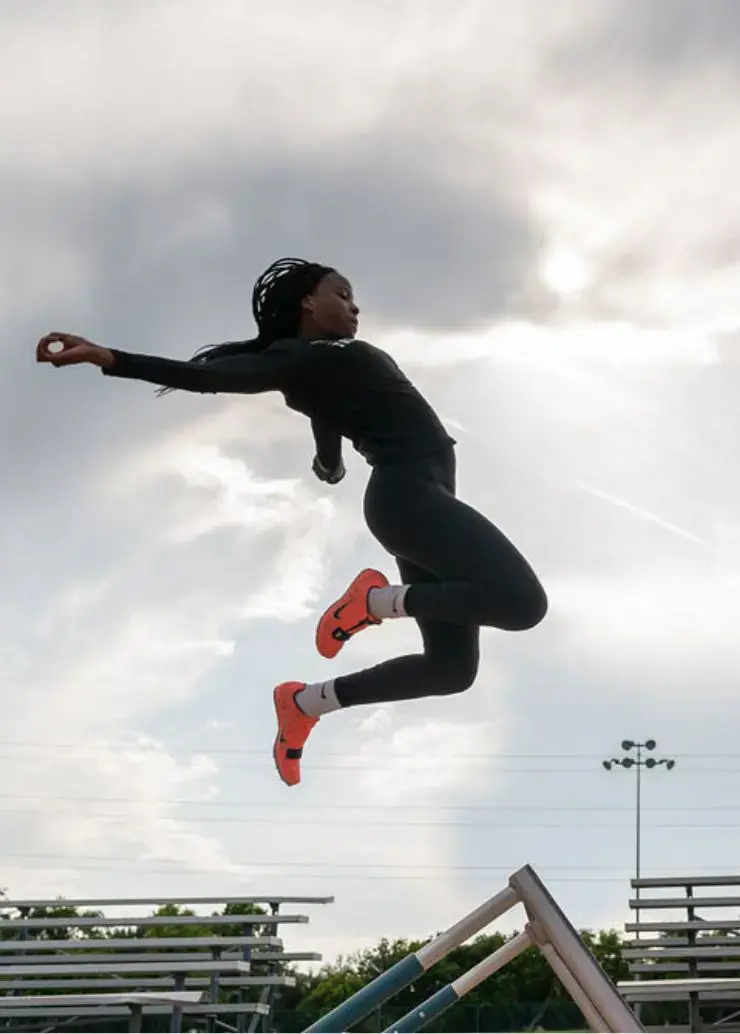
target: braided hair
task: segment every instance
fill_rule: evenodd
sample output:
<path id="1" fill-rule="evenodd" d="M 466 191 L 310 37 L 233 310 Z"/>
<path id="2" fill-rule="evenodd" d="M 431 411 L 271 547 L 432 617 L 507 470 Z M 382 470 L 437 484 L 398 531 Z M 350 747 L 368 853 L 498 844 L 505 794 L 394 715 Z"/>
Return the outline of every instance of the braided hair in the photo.
<path id="1" fill-rule="evenodd" d="M 314 291 L 323 277 L 334 271 L 331 267 L 297 258 L 283 258 L 274 262 L 259 276 L 254 285 L 252 295 L 252 311 L 258 330 L 257 337 L 249 341 L 207 347 L 196 354 L 195 359 L 206 362 L 210 359 L 230 354 L 261 351 L 277 340 L 295 336 L 299 331 L 301 316 L 301 303 L 306 296 Z"/>
<path id="2" fill-rule="evenodd" d="M 252 295 L 252 310 L 258 332 L 256 337 L 251 340 L 227 343 L 204 347 L 193 356 L 192 361 L 205 363 L 225 356 L 258 352 L 265 349 L 276 340 L 296 336 L 300 328 L 301 314 L 301 303 L 306 296 L 314 291 L 324 277 L 335 270 L 331 267 L 301 259 L 288 257 L 276 260 L 259 276 L 254 285 Z M 156 394 L 163 395 L 174 389 L 160 388 Z"/>

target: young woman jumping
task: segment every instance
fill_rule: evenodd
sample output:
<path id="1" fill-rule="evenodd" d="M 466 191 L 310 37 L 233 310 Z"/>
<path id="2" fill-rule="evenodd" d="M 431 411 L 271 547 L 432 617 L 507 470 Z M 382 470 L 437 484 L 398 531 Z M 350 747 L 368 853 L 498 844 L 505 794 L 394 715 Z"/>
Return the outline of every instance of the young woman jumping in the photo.
<path id="1" fill-rule="evenodd" d="M 254 285 L 252 307 L 259 334 L 255 339 L 209 347 L 185 362 L 104 348 L 68 332 L 47 334 L 37 345 L 37 360 L 60 367 L 87 362 L 99 366 L 105 375 L 154 383 L 162 389 L 209 393 L 254 394 L 275 391 L 282 393 L 288 407 L 310 418 L 316 449 L 312 470 L 319 479 L 333 485 L 343 479 L 342 439 L 347 438 L 372 468 L 364 499 L 364 515 L 370 532 L 396 560 L 401 582 L 393 586 L 379 570 L 363 570 L 319 620 L 315 637 L 319 654 L 333 659 L 354 634 L 389 619 L 414 618 L 421 632 L 424 652 L 388 660 L 376 666 L 322 683 L 284 682 L 273 690 L 278 729 L 272 754 L 280 777 L 288 786 L 300 783 L 300 761 L 306 740 L 321 716 L 351 706 L 459 693 L 472 686 L 478 671 L 480 626 L 516 631 L 534 628 L 547 614 L 547 596 L 528 562 L 491 522 L 456 497 L 454 443 L 439 418 L 389 355 L 356 337 L 359 311 L 349 282 L 333 268 L 299 259 L 281 259 L 269 267 Z"/>

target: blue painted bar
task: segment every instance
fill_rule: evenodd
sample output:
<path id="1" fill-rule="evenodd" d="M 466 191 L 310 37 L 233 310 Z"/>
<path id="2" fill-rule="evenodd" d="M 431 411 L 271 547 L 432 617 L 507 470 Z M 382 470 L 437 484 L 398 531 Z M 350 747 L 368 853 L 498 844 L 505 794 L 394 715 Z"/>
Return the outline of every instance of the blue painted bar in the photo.
<path id="1" fill-rule="evenodd" d="M 424 969 L 414 954 L 410 954 L 400 961 L 305 1030 L 303 1034 L 342 1034 L 424 973 Z"/>
<path id="2" fill-rule="evenodd" d="M 432 1021 L 458 1002 L 460 998 L 453 988 L 452 983 L 443 988 L 391 1026 L 385 1029 L 387 1033 L 394 1032 L 415 1032 L 421 1030 Z"/>

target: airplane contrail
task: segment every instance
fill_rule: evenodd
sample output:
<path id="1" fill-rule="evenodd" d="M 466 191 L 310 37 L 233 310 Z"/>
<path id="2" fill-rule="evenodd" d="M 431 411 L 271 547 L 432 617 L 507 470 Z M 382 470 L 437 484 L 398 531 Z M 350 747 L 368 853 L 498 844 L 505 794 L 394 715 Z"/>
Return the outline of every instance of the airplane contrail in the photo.
<path id="1" fill-rule="evenodd" d="M 665 530 L 705 548 L 711 550 L 711 546 L 703 539 L 689 531 L 666 520 L 627 501 L 603 491 L 587 485 L 582 482 L 578 484 L 580 489 L 617 507 L 624 509 L 645 520 Z"/>

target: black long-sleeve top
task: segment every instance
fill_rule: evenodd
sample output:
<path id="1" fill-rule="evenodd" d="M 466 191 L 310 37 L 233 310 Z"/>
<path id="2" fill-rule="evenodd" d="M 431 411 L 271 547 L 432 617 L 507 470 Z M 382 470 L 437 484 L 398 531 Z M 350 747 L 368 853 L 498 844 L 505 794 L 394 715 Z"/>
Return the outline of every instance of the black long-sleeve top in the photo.
<path id="1" fill-rule="evenodd" d="M 103 369 L 105 375 L 149 382 L 168 388 L 204 393 L 255 394 L 276 391 L 283 394 L 287 407 L 310 418 L 320 463 L 330 471 L 341 464 L 341 440 L 346 437 L 371 466 L 419 458 L 454 443 L 435 412 L 388 354 L 366 342 L 357 340 L 320 340 L 288 339 L 275 342 L 261 352 L 248 352 L 216 358 L 208 362 L 174 360 L 113 350 L 114 365 Z"/>

